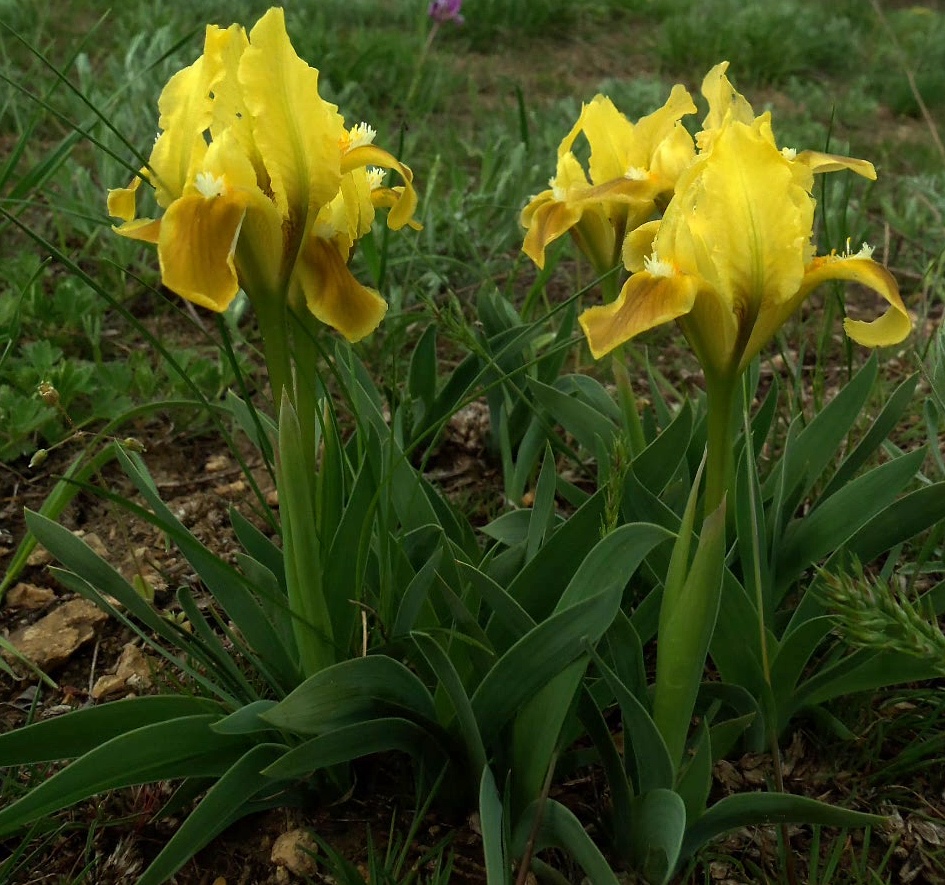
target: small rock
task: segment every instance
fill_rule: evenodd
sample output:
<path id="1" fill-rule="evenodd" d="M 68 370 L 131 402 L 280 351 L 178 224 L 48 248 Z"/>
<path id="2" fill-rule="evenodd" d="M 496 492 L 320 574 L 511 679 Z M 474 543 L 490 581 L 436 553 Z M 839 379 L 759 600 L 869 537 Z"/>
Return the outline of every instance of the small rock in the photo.
<path id="1" fill-rule="evenodd" d="M 244 493 L 247 487 L 246 484 L 243 480 L 238 480 L 221 485 L 213 489 L 215 493 L 222 496 L 230 496 Z"/>
<path id="2" fill-rule="evenodd" d="M 131 643 L 127 643 L 124 647 L 117 663 L 115 674 L 104 675 L 96 681 L 91 691 L 91 695 L 96 700 L 123 690 L 127 688 L 135 691 L 148 688 L 151 684 L 151 678 L 152 666 L 148 658 L 139 647 Z"/>
<path id="3" fill-rule="evenodd" d="M 35 623 L 14 632 L 8 640 L 24 657 L 29 659 L 40 669 L 46 671 L 56 668 L 66 661 L 84 644 L 94 638 L 97 627 L 107 620 L 107 614 L 86 599 L 75 599 L 61 605 Z"/>
<path id="4" fill-rule="evenodd" d="M 44 547 L 37 545 L 29 555 L 27 559 L 27 565 L 31 567 L 41 567 L 49 564 L 53 561 L 53 557 Z"/>
<path id="5" fill-rule="evenodd" d="M 317 865 L 313 856 L 317 849 L 317 844 L 312 836 L 307 830 L 299 828 L 287 832 L 279 836 L 274 843 L 271 854 L 271 862 L 286 869 L 297 876 L 311 876 L 317 871 Z"/>
<path id="6" fill-rule="evenodd" d="M 93 532 L 86 532 L 80 528 L 72 532 L 76 537 L 82 539 L 99 557 L 108 558 L 108 549 L 97 534 Z M 53 556 L 43 547 L 37 546 L 28 557 L 27 565 L 31 567 L 38 567 L 47 565 L 53 562 Z"/>
<path id="7" fill-rule="evenodd" d="M 12 609 L 19 609 L 27 611 L 37 611 L 46 607 L 55 600 L 56 595 L 53 590 L 28 583 L 22 582 L 15 585 L 7 594 L 6 603 Z"/>
<path id="8" fill-rule="evenodd" d="M 97 534 L 93 532 L 86 533 L 81 530 L 77 530 L 74 534 L 83 540 L 86 544 L 94 553 L 103 558 L 108 558 L 109 554 L 109 550 Z"/>
<path id="9" fill-rule="evenodd" d="M 206 472 L 211 473 L 221 472 L 229 467 L 231 463 L 229 459 L 226 455 L 218 455 L 210 458 L 205 462 L 204 469 Z"/>
<path id="10" fill-rule="evenodd" d="M 265 494 L 265 498 L 266 504 L 271 507 L 278 507 L 279 503 L 278 490 L 274 489 Z"/>
<path id="11" fill-rule="evenodd" d="M 118 693 L 124 689 L 126 684 L 124 679 L 115 674 L 109 674 L 101 677 L 97 679 L 91 690 L 91 697 L 97 701 L 107 696 Z"/>

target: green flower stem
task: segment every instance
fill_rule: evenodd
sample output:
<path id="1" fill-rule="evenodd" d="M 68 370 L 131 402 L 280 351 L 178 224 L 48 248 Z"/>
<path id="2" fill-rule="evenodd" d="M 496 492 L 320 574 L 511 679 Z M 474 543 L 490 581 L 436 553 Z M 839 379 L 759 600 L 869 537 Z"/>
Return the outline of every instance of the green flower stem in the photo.
<path id="1" fill-rule="evenodd" d="M 277 475 L 289 609 L 293 617 L 293 627 L 303 672 L 307 677 L 336 662 L 331 622 L 322 584 L 322 552 L 318 535 L 317 510 L 319 481 L 318 466 L 318 350 L 311 326 L 291 311 L 283 294 L 257 299 L 255 304 L 279 429 Z"/>
<path id="2" fill-rule="evenodd" d="M 618 348 L 614 353 L 614 358 L 612 363 L 625 430 L 628 436 L 631 457 L 636 457 L 646 447 L 646 443 L 637 402 L 625 364 L 623 360 L 624 352 L 623 348 Z"/>
<path id="3" fill-rule="evenodd" d="M 304 438 L 296 411 L 285 388 L 280 406 L 277 475 L 288 601 L 303 673 L 309 676 L 334 663 L 335 659 L 330 619 L 321 583 L 322 565 L 321 551 L 316 538 L 313 544 L 312 533 L 315 529 L 313 486 L 316 478 L 309 472 Z"/>
<path id="4" fill-rule="evenodd" d="M 708 407 L 707 416 L 707 445 L 706 492 L 704 510 L 706 517 L 716 511 L 722 502 L 731 486 L 733 474 L 734 458 L 732 448 L 733 438 L 732 429 L 734 404 L 736 400 L 737 378 L 711 378 L 706 375 Z"/>
<path id="5" fill-rule="evenodd" d="M 263 341 L 263 350 L 270 382 L 274 416 L 278 418 L 284 390 L 293 399 L 291 357 L 283 296 L 251 297 Z"/>
<path id="6" fill-rule="evenodd" d="M 624 347 L 619 347 L 612 353 L 612 364 L 624 426 L 629 441 L 631 457 L 635 457 L 646 447 L 646 443 L 637 402 L 626 367 L 626 355 Z M 611 271 L 620 260 L 619 242 L 610 268 L 595 267 L 596 272 L 602 276 L 601 287 L 603 302 L 607 305 L 617 299 L 620 289 L 620 278 L 618 274 Z"/>
<path id="7" fill-rule="evenodd" d="M 294 394 L 293 399 L 298 415 L 302 436 L 307 473 L 312 479 L 313 488 L 317 488 L 318 480 L 317 446 L 319 414 L 319 394 L 318 373 L 319 353 L 316 341 L 317 328 L 308 319 L 307 311 L 303 309 L 289 318 L 292 325 L 292 357 L 294 365 Z"/>

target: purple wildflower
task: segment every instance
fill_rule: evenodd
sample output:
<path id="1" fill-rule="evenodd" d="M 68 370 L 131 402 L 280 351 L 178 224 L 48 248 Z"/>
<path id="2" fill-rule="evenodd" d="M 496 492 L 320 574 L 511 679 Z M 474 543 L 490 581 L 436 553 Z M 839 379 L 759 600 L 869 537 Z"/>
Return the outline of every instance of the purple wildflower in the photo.
<path id="1" fill-rule="evenodd" d="M 462 0 L 432 0 L 428 8 L 428 16 L 438 24 L 448 21 L 452 21 L 460 25 L 464 23 L 464 18 L 460 12 Z"/>

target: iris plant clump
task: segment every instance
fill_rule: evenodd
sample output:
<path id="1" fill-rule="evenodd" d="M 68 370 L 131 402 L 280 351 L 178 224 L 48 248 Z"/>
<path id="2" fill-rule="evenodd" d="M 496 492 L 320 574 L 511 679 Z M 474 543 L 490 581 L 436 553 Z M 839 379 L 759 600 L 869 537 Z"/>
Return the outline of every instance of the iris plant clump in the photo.
<path id="1" fill-rule="evenodd" d="M 523 251 L 541 268 L 556 241 L 569 234 L 603 280 L 601 301 L 578 314 L 574 298 L 533 322 L 492 292 L 479 303 L 481 322 L 454 337 L 470 350 L 441 385 L 436 323 L 422 331 L 403 388 L 379 386 L 352 346 L 376 330 L 389 309 L 381 293 L 355 279 L 349 261 L 383 208 L 389 230 L 419 229 L 413 174 L 364 121 L 351 126 L 319 93 L 319 72 L 297 56 L 276 7 L 250 28 L 208 26 L 200 58 L 170 78 L 159 99 L 158 138 L 128 184 L 107 194 L 116 234 L 155 245 L 162 283 L 185 300 L 222 314 L 242 290 L 255 310 L 273 397 L 262 407 L 246 388 L 211 406 L 241 428 L 275 478 L 278 507 L 256 494 L 267 531 L 232 510 L 233 545 L 224 558 L 200 542 L 161 498 L 138 445 L 109 444 L 144 505 L 108 495 L 175 543 L 195 574 L 178 589 L 173 618 L 55 519 L 63 505 L 26 515 L 31 533 L 61 562 L 57 579 L 135 631 L 143 647 L 196 690 L 150 695 L 85 707 L 0 735 L 0 761 L 7 767 L 70 762 L 0 810 L 0 835 L 13 833 L 106 790 L 157 781 L 183 781 L 169 808 L 185 816 L 138 881 L 155 885 L 176 874 L 199 849 L 239 818 L 266 809 L 331 801 L 354 790 L 352 760 L 394 750 L 412 757 L 420 787 L 478 815 L 488 883 L 500 885 L 549 869 L 538 855 L 547 847 L 567 851 L 594 885 L 617 885 L 614 858 L 653 885 L 667 885 L 705 843 L 736 827 L 774 821 L 860 828 L 882 819 L 784 791 L 778 743 L 796 712 L 857 691 L 941 674 L 941 633 L 921 626 L 940 592 L 911 607 L 833 576 L 848 562 L 871 561 L 945 518 L 945 481 L 910 490 L 925 453 L 898 453 L 863 471 L 909 402 L 916 378 L 904 383 L 833 475 L 826 477 L 866 405 L 877 368 L 874 359 L 807 425 L 792 417 L 780 455 L 762 478 L 756 457 L 776 423 L 777 383 L 756 414 L 750 381 L 759 355 L 814 289 L 826 281 L 855 282 L 876 294 L 887 307 L 877 320 L 844 319 L 846 335 L 869 348 L 902 343 L 913 326 L 894 278 L 867 246 L 819 255 L 814 243 L 814 175 L 845 170 L 874 180 L 869 161 L 778 145 L 769 113 L 756 114 L 718 63 L 701 83 L 708 112 L 694 137 L 682 122 L 697 106 L 680 84 L 652 114 L 632 123 L 603 95 L 593 98 L 559 144 L 553 178 L 522 210 Z M 503 464 L 522 490 L 535 478 L 529 505 L 512 508 L 481 529 L 415 465 L 422 438 L 435 439 L 461 407 L 482 396 L 495 406 Z M 619 406 L 593 377 L 563 374 L 578 323 L 595 359 L 619 354 L 644 332 L 675 321 L 702 365 L 707 396 L 658 401 L 642 421 L 624 371 Z M 607 780 L 607 806 L 596 809 L 606 851 L 551 789 L 577 740 Z M 775 790 L 713 797 L 713 764 L 736 750 L 770 750 Z M 433 0 L 430 33 L 405 103 L 409 106 L 432 35 L 444 22 L 462 23 L 461 0 Z M 849 643 L 833 637 L 822 579 L 852 624 Z M 566 456 L 598 487 L 571 482 L 559 468 Z"/>

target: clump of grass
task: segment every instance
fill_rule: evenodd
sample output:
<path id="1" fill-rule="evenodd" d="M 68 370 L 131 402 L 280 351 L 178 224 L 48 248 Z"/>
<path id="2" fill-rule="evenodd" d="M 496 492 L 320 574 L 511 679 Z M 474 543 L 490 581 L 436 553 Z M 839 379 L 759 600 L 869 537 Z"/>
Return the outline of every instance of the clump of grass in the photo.
<path id="1" fill-rule="evenodd" d="M 929 110 L 945 108 L 945 15 L 929 6 L 915 6 L 887 15 L 886 22 L 892 34 L 892 40 L 880 41 L 874 64 L 874 82 L 878 84 L 882 98 L 895 113 L 919 117 L 922 112 L 916 92 Z M 911 73 L 913 80 L 911 85 L 907 71 Z"/>
<path id="2" fill-rule="evenodd" d="M 464 31 L 475 51 L 481 51 L 494 47 L 495 40 L 516 40 L 525 37 L 559 37 L 565 35 L 575 23 L 579 14 L 581 4 L 571 3 L 562 3 L 557 0 L 478 0 L 466 6 Z"/>
<path id="3" fill-rule="evenodd" d="M 747 4 L 733 0 L 711 0 L 703 3 L 680 7 L 667 18 L 656 41 L 657 54 L 674 71 L 688 72 L 709 67 L 723 57 L 728 59 L 740 76 L 762 85 L 784 83 L 790 76 L 817 72 L 842 73 L 852 70 L 858 57 L 855 27 L 848 18 L 796 2 L 773 4 Z"/>

